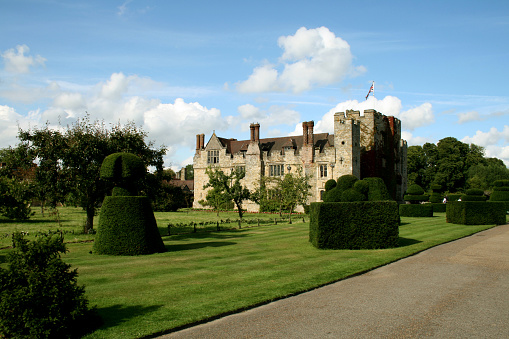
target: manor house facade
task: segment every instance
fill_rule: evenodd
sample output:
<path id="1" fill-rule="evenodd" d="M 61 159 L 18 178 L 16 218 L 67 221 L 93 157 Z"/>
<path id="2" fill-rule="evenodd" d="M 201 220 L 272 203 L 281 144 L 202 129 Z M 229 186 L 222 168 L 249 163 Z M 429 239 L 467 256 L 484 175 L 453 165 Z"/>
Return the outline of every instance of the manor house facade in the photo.
<path id="1" fill-rule="evenodd" d="M 302 122 L 303 131 L 302 135 L 260 139 L 260 124 L 250 124 L 250 140 L 241 140 L 221 138 L 214 133 L 205 145 L 205 134 L 196 135 L 196 152 L 194 158 L 194 208 L 204 208 L 198 201 L 206 199 L 206 191 L 202 188 L 208 181 L 206 170 L 209 166 L 220 167 L 226 174 L 239 166 L 245 171 L 244 185 L 252 192 L 259 184 L 262 176 L 283 176 L 288 173 L 297 173 L 299 168 L 312 177 L 310 183 L 311 187 L 308 202 L 321 201 L 326 181 L 350 173 L 361 179 L 367 177 L 381 177 L 385 182 L 394 200 L 401 200 L 406 189 L 407 175 L 407 142 L 401 139 L 401 121 L 394 117 L 388 117 L 374 110 L 365 110 L 361 116 L 360 111 L 348 110 L 334 114 L 334 134 L 322 133 L 314 134 L 314 121 Z M 258 211 L 258 205 L 247 200 L 242 206 L 249 211 Z"/>

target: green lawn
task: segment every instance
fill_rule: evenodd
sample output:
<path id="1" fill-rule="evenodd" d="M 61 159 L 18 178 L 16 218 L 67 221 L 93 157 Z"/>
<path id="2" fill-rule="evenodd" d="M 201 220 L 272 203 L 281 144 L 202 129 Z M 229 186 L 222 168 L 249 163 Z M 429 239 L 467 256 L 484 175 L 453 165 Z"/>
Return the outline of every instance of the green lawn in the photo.
<path id="1" fill-rule="evenodd" d="M 302 223 L 302 217 L 294 218 L 294 224 L 283 223 L 216 232 L 203 232 L 162 237 L 169 252 L 137 257 L 122 257 L 91 255 L 93 242 L 76 242 L 67 244 L 69 251 L 64 257 L 65 261 L 78 269 L 80 283 L 85 285 L 87 295 L 92 305 L 96 305 L 105 322 L 103 327 L 86 338 L 135 338 L 169 330 L 307 290 L 380 266 L 436 245 L 478 232 L 493 226 L 470 226 L 447 224 L 444 213 L 432 218 L 402 218 L 400 229 L 400 248 L 380 250 L 317 250 L 308 241 L 308 223 Z M 155 213 L 161 233 L 166 235 L 168 222 L 200 222 L 217 218 L 214 213 L 196 212 L 179 212 L 175 213 Z M 0 222 L 1 234 L 13 228 L 13 223 Z M 274 215 L 247 214 L 247 218 L 259 218 L 272 219 Z M 236 213 L 222 213 L 219 218 L 237 219 Z M 92 237 L 68 234 L 65 241 L 81 237 Z M 0 262 L 4 260 L 5 250 L 0 250 Z M 75 218 L 78 228 L 82 225 L 82 219 Z M 38 221 L 42 229 L 46 229 L 44 222 Z M 21 231 L 25 224 L 15 226 Z M 64 229 L 74 227 L 71 222 Z"/>

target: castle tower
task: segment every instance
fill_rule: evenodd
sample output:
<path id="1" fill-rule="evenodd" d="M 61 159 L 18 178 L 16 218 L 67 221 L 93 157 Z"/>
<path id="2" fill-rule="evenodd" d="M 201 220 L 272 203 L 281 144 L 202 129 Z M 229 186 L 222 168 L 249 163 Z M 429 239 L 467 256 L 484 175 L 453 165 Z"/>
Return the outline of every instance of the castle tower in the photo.
<path id="1" fill-rule="evenodd" d="M 352 174 L 359 178 L 360 178 L 360 123 L 351 117 L 349 117 L 342 112 L 337 112 L 334 116 L 334 145 L 335 149 L 334 178 L 335 179 L 343 175 Z"/>

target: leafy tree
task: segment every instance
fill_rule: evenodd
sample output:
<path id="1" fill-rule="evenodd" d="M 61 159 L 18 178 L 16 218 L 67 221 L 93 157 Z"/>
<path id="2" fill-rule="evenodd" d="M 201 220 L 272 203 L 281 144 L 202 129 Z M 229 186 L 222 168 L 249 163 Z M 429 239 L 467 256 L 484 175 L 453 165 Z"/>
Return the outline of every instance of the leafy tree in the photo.
<path id="1" fill-rule="evenodd" d="M 58 338 L 77 337 L 84 334 L 86 328 L 98 325 L 97 318 L 93 311 L 89 310 L 84 288 L 77 285 L 77 269 L 71 270 L 70 265 L 65 263 L 60 257 L 60 253 L 65 253 L 66 249 L 62 235 L 39 236 L 35 241 L 29 242 L 19 233 L 14 233 L 13 238 L 14 250 L 7 255 L 7 261 L 9 265 L 6 269 L 0 268 L 0 337 L 17 338 Z"/>
<path id="2" fill-rule="evenodd" d="M 209 167 L 206 171 L 210 181 L 203 187 L 205 189 L 209 187 L 216 189 L 217 193 L 223 196 L 225 201 L 233 201 L 238 210 L 239 218 L 242 219 L 243 213 L 242 206 L 242 202 L 250 198 L 250 193 L 248 189 L 241 184 L 241 180 L 245 177 L 245 172 L 239 168 L 234 169 L 229 175 L 226 174 L 218 168 Z"/>
<path id="3" fill-rule="evenodd" d="M 29 219 L 32 214 L 30 206 L 31 195 L 31 186 L 29 182 L 25 180 L 17 180 L 16 178 L 0 177 L 0 214 L 10 219 L 25 220 Z"/>
<path id="4" fill-rule="evenodd" d="M 186 168 L 185 180 L 194 180 L 194 168 L 192 164 L 187 164 L 185 168 Z"/>
<path id="5" fill-rule="evenodd" d="M 492 190 L 494 181 L 500 180 L 509 179 L 509 170 L 501 160 L 493 158 L 489 158 L 484 162 L 487 164 L 479 163 L 470 167 L 467 174 L 467 186 L 470 188 L 476 188 L 481 189 L 485 191 Z"/>
<path id="6" fill-rule="evenodd" d="M 119 124 L 109 129 L 102 123 L 98 121 L 90 122 L 88 114 L 84 119 L 80 119 L 75 123 L 67 127 L 64 132 L 51 129 L 48 124 L 43 129 L 20 130 L 18 137 L 21 142 L 21 147 L 26 147 L 31 155 L 38 160 L 39 165 L 36 172 L 36 181 L 41 190 L 41 194 L 53 204 L 66 199 L 84 209 L 87 215 L 85 229 L 87 233 L 93 229 L 93 218 L 99 203 L 103 200 L 108 188 L 99 176 L 99 169 L 105 157 L 115 152 L 128 152 L 137 155 L 144 161 L 146 165 L 155 167 L 157 171 L 161 171 L 163 162 L 162 158 L 166 151 L 163 146 L 159 149 L 152 149 L 153 142 L 145 143 L 146 134 L 133 123 L 129 123 L 123 126 Z"/>
<path id="7" fill-rule="evenodd" d="M 219 216 L 219 211 L 223 209 L 228 209 L 228 205 L 232 203 L 231 199 L 229 199 L 227 195 L 223 194 L 223 192 L 218 188 L 215 187 L 207 192 L 205 200 L 200 201 L 201 204 L 205 206 L 209 206 L 213 208 L 216 212 L 217 216 Z"/>

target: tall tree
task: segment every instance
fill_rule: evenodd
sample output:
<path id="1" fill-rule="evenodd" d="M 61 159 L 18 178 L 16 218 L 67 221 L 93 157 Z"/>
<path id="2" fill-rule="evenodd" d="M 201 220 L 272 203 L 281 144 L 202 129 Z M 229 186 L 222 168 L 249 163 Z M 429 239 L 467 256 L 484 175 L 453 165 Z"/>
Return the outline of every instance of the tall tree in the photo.
<path id="1" fill-rule="evenodd" d="M 67 127 L 64 132 L 52 129 L 47 125 L 44 129 L 20 130 L 18 135 L 23 147 L 27 147 L 39 164 L 36 174 L 36 179 L 40 187 L 45 187 L 46 191 L 42 194 L 52 202 L 63 201 L 64 197 L 85 209 L 87 216 L 85 227 L 85 233 L 93 229 L 93 218 L 99 204 L 103 199 L 107 191 L 107 185 L 99 178 L 99 169 L 105 157 L 115 152 L 127 152 L 135 154 L 144 160 L 146 165 L 155 167 L 157 171 L 161 171 L 163 162 L 162 158 L 166 151 L 163 145 L 158 149 L 152 149 L 153 142 L 145 143 L 146 133 L 133 123 L 115 125 L 109 130 L 104 123 L 97 121 L 91 122 L 88 115 Z"/>
<path id="2" fill-rule="evenodd" d="M 245 172 L 243 169 L 239 168 L 232 169 L 231 174 L 226 174 L 218 168 L 208 167 L 206 173 L 209 178 L 208 183 L 202 188 L 211 188 L 215 189 L 217 194 L 221 194 L 224 198 L 223 201 L 233 201 L 238 210 L 239 218 L 242 219 L 243 214 L 242 205 L 243 201 L 249 199 L 250 193 L 246 187 L 242 185 L 241 181 L 245 176 Z"/>

